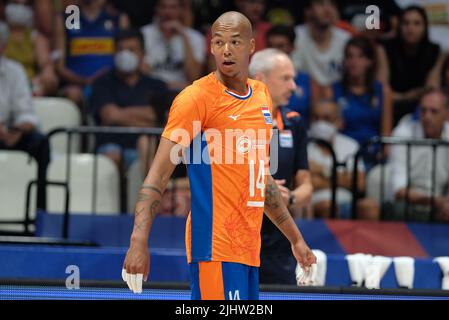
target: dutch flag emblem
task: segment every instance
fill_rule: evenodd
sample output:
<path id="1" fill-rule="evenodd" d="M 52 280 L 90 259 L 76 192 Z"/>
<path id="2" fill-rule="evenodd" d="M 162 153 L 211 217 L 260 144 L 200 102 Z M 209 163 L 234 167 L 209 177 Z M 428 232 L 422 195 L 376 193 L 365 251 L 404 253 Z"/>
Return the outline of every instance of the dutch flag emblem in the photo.
<path id="1" fill-rule="evenodd" d="M 270 111 L 268 106 L 265 105 L 261 107 L 262 113 L 265 119 L 266 124 L 272 124 L 272 119 Z"/>

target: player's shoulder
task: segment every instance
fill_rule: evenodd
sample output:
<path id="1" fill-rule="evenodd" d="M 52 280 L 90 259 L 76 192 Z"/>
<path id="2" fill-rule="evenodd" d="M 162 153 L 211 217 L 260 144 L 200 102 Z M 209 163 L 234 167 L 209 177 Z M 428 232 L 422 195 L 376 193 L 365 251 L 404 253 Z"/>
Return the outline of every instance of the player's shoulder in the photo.
<path id="1" fill-rule="evenodd" d="M 185 88 L 179 93 L 177 98 L 181 99 L 184 98 L 188 98 L 196 100 L 197 102 L 202 101 L 210 101 L 214 99 L 220 95 L 220 91 L 215 82 L 212 78 L 210 73 L 210 75 L 205 76 L 196 80 L 191 84 Z"/>

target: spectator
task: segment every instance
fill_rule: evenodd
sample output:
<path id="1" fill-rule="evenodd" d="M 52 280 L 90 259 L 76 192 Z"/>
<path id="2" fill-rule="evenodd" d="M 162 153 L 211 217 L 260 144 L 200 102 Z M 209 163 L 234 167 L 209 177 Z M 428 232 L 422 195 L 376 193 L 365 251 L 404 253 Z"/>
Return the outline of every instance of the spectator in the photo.
<path id="1" fill-rule="evenodd" d="M 375 79 L 376 62 L 376 51 L 371 41 L 363 37 L 354 37 L 347 44 L 344 51 L 343 70 L 343 76 L 342 80 L 332 84 L 330 95 L 337 103 L 342 113 L 343 120 L 341 132 L 357 141 L 361 145 L 371 138 L 377 136 L 389 136 L 391 133 L 391 119 L 392 115 L 391 106 L 391 94 L 388 86 L 384 86 L 381 82 Z"/>
<path id="2" fill-rule="evenodd" d="M 236 10 L 246 16 L 250 20 L 252 27 L 253 33 L 253 37 L 255 40 L 255 52 L 266 48 L 266 35 L 267 31 L 271 28 L 271 24 L 264 20 L 265 11 L 266 7 L 266 0 L 235 0 L 234 2 Z M 211 36 L 210 31 L 207 36 L 208 58 L 208 70 L 212 72 L 216 68 L 213 57 L 210 53 L 210 44 Z"/>
<path id="3" fill-rule="evenodd" d="M 114 38 L 120 29 L 126 28 L 129 24 L 127 16 L 123 14 L 119 15 L 110 13 L 106 8 L 106 0 L 80 0 L 79 3 L 81 16 L 80 21 L 81 28 L 78 30 L 65 28 L 65 24 L 64 13 L 57 16 L 57 26 L 55 30 L 55 45 L 58 53 L 57 70 L 63 82 L 63 95 L 82 107 L 85 95 L 89 95 L 90 87 L 93 81 L 109 70 L 113 67 L 114 45 Z"/>
<path id="4" fill-rule="evenodd" d="M 304 120 L 305 125 L 308 127 L 310 108 L 312 98 L 319 95 L 318 91 L 319 89 L 316 83 L 306 72 L 298 71 L 295 76 L 296 89 L 291 96 L 289 101 L 287 107 L 294 111 L 299 112 Z M 296 36 L 293 27 L 284 25 L 275 25 L 267 33 L 267 46 L 270 48 L 275 48 L 280 50 L 287 54 L 290 58 L 294 50 L 294 45 Z"/>
<path id="5" fill-rule="evenodd" d="M 444 61 L 442 65 L 440 77 L 440 86 L 444 92 L 449 92 L 449 55 L 447 55 L 444 60 Z"/>
<path id="6" fill-rule="evenodd" d="M 141 74 L 139 67 L 144 57 L 144 43 L 142 35 L 139 31 L 131 30 L 124 30 L 119 33 L 116 39 L 115 68 L 95 81 L 93 85 L 90 107 L 97 124 L 103 126 L 155 127 L 158 123 L 157 112 L 151 104 L 156 98 L 166 90 L 165 83 Z M 139 157 L 137 149 L 141 150 L 141 160 L 148 154 L 148 142 L 143 137 L 138 141 L 141 148 L 137 148 L 137 140 L 136 136 L 107 134 L 97 136 L 97 151 L 108 156 L 118 165 L 127 168 Z"/>
<path id="7" fill-rule="evenodd" d="M 256 52 L 265 48 L 266 48 L 266 33 L 271 27 L 270 23 L 264 20 L 264 16 L 266 7 L 265 0 L 235 0 L 235 3 L 237 10 L 247 17 L 250 21 L 252 25 L 253 35 L 256 42 L 255 51 Z"/>
<path id="8" fill-rule="evenodd" d="M 398 17 L 401 11 L 395 1 L 370 0 L 368 4 L 359 0 L 346 0 L 344 1 L 338 1 L 339 10 L 342 20 L 349 21 L 354 28 L 363 34 L 363 35 L 373 39 L 384 38 L 390 38 L 395 35 L 398 23 Z M 375 28 L 368 30 L 366 27 L 367 15 L 366 10 L 369 5 L 375 5 L 379 10 L 380 15 L 379 28 Z"/>
<path id="9" fill-rule="evenodd" d="M 286 54 L 279 50 L 270 48 L 255 53 L 249 67 L 250 76 L 266 84 L 273 101 L 273 114 L 274 120 L 273 127 L 277 129 L 274 134 L 271 149 L 271 172 L 281 192 L 285 204 L 296 210 L 309 207 L 312 190 L 311 176 L 308 170 L 307 151 L 307 135 L 304 123 L 300 115 L 284 106 L 288 101 L 295 87 L 294 78 L 295 71 L 291 60 Z M 290 245 L 288 241 L 270 220 L 264 215 L 262 227 L 262 242 L 260 280 L 264 283 L 295 284 L 295 273 L 296 261 L 290 254 Z"/>
<path id="10" fill-rule="evenodd" d="M 8 26 L 0 21 L 0 149 L 7 150 L 20 150 L 28 153 L 35 158 L 38 164 L 38 184 L 37 207 L 44 210 L 46 206 L 45 189 L 46 170 L 49 162 L 50 153 L 48 139 L 43 135 L 37 131 L 38 120 L 34 112 L 31 92 L 27 80 L 24 68 L 16 62 L 5 57 L 6 45 L 8 41 Z"/>
<path id="11" fill-rule="evenodd" d="M 9 58 L 18 62 L 24 67 L 30 84 L 31 85 L 35 96 L 46 96 L 55 94 L 58 86 L 58 81 L 53 62 L 50 56 L 50 42 L 46 37 L 33 27 L 33 9 L 29 0 L 9 0 L 7 4 L 5 12 L 10 31 L 10 35 L 5 54 Z"/>
<path id="12" fill-rule="evenodd" d="M 334 1 L 330 0 L 308 0 L 306 7 L 306 24 L 295 27 L 296 36 L 295 51 L 293 55 L 296 69 L 309 73 L 312 77 L 319 85 L 326 86 L 341 78 L 341 68 L 343 57 L 344 46 L 350 37 L 349 33 L 335 27 L 335 13 L 336 9 Z"/>
<path id="13" fill-rule="evenodd" d="M 44 35 L 50 42 L 53 36 L 54 22 L 54 9 L 60 4 L 76 4 L 77 0 L 61 0 L 56 1 L 52 0 L 31 0 L 31 4 L 33 8 L 34 14 L 34 24 L 37 30 L 43 35 Z M 7 0 L 0 0 L 0 20 L 5 20 L 4 10 Z"/>
<path id="14" fill-rule="evenodd" d="M 396 37 L 383 42 L 385 53 L 384 57 L 387 61 L 383 64 L 387 70 L 382 71 L 383 77 L 382 81 L 390 85 L 392 89 L 392 96 L 394 105 L 393 112 L 393 122 L 395 126 L 404 115 L 415 111 L 418 99 L 427 86 L 437 86 L 439 74 L 443 58 L 439 45 L 431 42 L 428 35 L 428 21 L 426 13 L 421 7 L 411 6 L 404 10 L 400 16 L 399 25 L 399 31 Z"/>
<path id="15" fill-rule="evenodd" d="M 323 140 L 331 144 L 335 153 L 338 163 L 345 165 L 337 167 L 337 186 L 336 195 L 338 216 L 341 218 L 346 218 L 350 217 L 350 208 L 352 200 L 352 176 L 354 165 L 354 156 L 358 150 L 359 146 L 356 140 L 338 132 L 342 122 L 341 114 L 336 103 L 330 100 L 321 100 L 313 104 L 311 118 L 310 137 Z M 330 217 L 331 207 L 331 176 L 333 161 L 329 149 L 315 142 L 311 142 L 308 146 L 308 151 L 310 168 L 314 190 L 312 198 L 313 209 L 315 217 L 326 218 Z M 379 218 L 379 209 L 377 203 L 371 199 L 366 198 L 358 200 L 357 207 L 357 218 L 361 219 L 376 220 Z M 360 192 L 364 192 L 365 188 L 365 173 L 363 164 L 358 162 L 358 187 Z"/>
<path id="16" fill-rule="evenodd" d="M 108 2 L 112 4 L 116 9 L 122 12 L 126 13 L 129 18 L 130 22 L 132 28 L 139 28 L 151 22 L 154 15 L 154 0 L 109 0 Z"/>
<path id="17" fill-rule="evenodd" d="M 149 72 L 155 77 L 165 82 L 173 91 L 179 91 L 202 75 L 203 67 L 205 60 L 205 48 L 204 37 L 197 31 L 182 24 L 183 9 L 182 0 L 158 0 L 156 5 L 155 16 L 156 21 L 143 27 L 142 31 L 145 41 L 145 61 L 149 68 Z"/>
<path id="18" fill-rule="evenodd" d="M 34 22 L 37 29 L 42 34 L 49 40 L 53 39 L 54 18 L 55 9 L 54 5 L 54 1 L 50 0 L 33 0 L 33 9 L 35 14 L 35 18 Z"/>
<path id="19" fill-rule="evenodd" d="M 432 189 L 432 147 L 412 146 L 410 152 L 410 189 L 407 189 L 407 158 L 406 146 L 398 146 L 391 147 L 390 163 L 392 167 L 392 174 L 391 179 L 392 187 L 396 200 L 394 206 L 394 217 L 403 220 L 406 208 L 407 193 L 409 201 L 409 217 L 414 220 L 425 221 L 429 219 Z M 419 104 L 420 120 L 410 117 L 399 124 L 393 131 L 393 136 L 412 139 L 433 139 L 449 141 L 449 123 L 446 121 L 449 107 L 448 98 L 440 89 L 430 89 L 423 94 Z M 448 147 L 439 147 L 436 152 L 435 197 L 437 220 L 449 221 L 449 197 L 448 193 L 449 179 L 449 168 L 448 163 L 449 151 Z"/>

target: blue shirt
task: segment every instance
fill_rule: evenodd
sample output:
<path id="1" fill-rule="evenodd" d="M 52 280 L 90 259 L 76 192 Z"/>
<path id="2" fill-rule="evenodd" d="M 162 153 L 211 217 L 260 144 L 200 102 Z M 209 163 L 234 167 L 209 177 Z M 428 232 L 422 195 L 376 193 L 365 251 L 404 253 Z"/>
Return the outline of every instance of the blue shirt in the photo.
<path id="1" fill-rule="evenodd" d="M 342 82 L 337 82 L 332 85 L 334 98 L 341 110 L 344 123 L 344 127 L 342 133 L 349 136 L 354 139 L 360 144 L 375 136 L 381 136 L 381 130 L 382 108 L 384 102 L 383 87 L 379 81 L 375 81 L 373 95 L 366 93 L 362 95 L 357 95 L 350 92 L 343 92 L 343 87 Z"/>
<path id="2" fill-rule="evenodd" d="M 66 67 L 76 74 L 85 77 L 89 77 L 93 75 L 98 71 L 104 68 L 112 68 L 114 63 L 113 59 L 115 50 L 114 45 L 114 39 L 119 30 L 119 15 L 111 15 L 105 11 L 99 14 L 97 18 L 92 21 L 89 20 L 81 14 L 80 19 L 80 29 L 66 29 L 66 42 L 67 46 L 66 53 Z"/>
<path id="3" fill-rule="evenodd" d="M 310 114 L 309 110 L 312 93 L 311 78 L 309 74 L 301 72 L 298 72 L 295 78 L 295 82 L 297 87 L 295 91 L 292 95 L 289 102 L 286 106 L 293 111 L 300 113 L 307 128 L 308 126 Z"/>

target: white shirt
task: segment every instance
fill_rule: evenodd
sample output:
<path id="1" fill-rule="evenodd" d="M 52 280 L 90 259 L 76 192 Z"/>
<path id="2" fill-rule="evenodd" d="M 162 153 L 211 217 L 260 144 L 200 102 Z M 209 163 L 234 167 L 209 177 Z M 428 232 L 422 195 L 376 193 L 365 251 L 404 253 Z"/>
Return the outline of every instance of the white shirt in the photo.
<path id="1" fill-rule="evenodd" d="M 38 118 L 34 112 L 34 108 L 32 96 L 29 83 L 24 69 L 21 64 L 7 58 L 0 56 L 0 122 L 7 126 L 16 126 L 25 123 L 29 123 L 36 126 L 38 122 Z"/>
<path id="2" fill-rule="evenodd" d="M 344 172 L 353 172 L 354 161 L 354 157 L 359 148 L 359 144 L 353 139 L 340 133 L 337 133 L 332 144 L 338 163 L 345 163 L 345 167 L 338 167 L 337 171 Z M 330 179 L 333 162 L 332 155 L 324 154 L 319 146 L 316 143 L 312 142 L 308 144 L 308 159 L 323 167 Z M 329 201 L 331 198 L 331 189 L 323 189 L 314 191 L 312 198 L 312 205 L 323 201 Z M 352 194 L 349 190 L 339 187 L 336 191 L 336 199 L 338 204 L 350 203 L 352 198 Z M 364 172 L 364 168 L 362 163 L 360 160 L 358 167 L 359 171 Z"/>
<path id="3" fill-rule="evenodd" d="M 335 27 L 331 29 L 332 36 L 329 48 L 325 51 L 321 51 L 316 45 L 314 41 L 311 37 L 309 27 L 306 25 L 300 25 L 295 28 L 296 37 L 295 44 L 295 50 L 292 55 L 295 66 L 295 69 L 309 73 L 316 82 L 321 85 L 329 85 L 334 82 L 340 80 L 342 72 L 342 63 L 344 56 L 344 48 L 347 42 L 351 37 L 350 33 Z"/>
<path id="4" fill-rule="evenodd" d="M 153 23 L 145 26 L 141 28 L 145 42 L 145 60 L 151 68 L 151 75 L 165 82 L 187 82 L 188 80 L 184 70 L 185 53 L 183 40 L 181 35 L 174 35 L 168 42 L 163 36 L 157 24 Z M 203 64 L 205 61 L 205 38 L 197 31 L 190 28 L 186 28 L 186 32 L 193 52 L 194 59 L 199 63 Z"/>
<path id="5" fill-rule="evenodd" d="M 411 184 L 412 188 L 421 192 L 426 195 L 431 196 L 432 176 L 432 147 L 422 146 L 411 146 L 410 174 Z M 401 189 L 407 187 L 407 155 L 406 146 L 396 145 L 391 148 L 390 158 L 389 160 L 391 167 L 392 175 L 391 179 L 392 189 L 394 194 Z M 449 182 L 449 147 L 438 147 L 436 154 L 436 176 L 435 195 L 440 196 L 444 194 Z M 393 131 L 392 136 L 416 139 L 424 139 L 424 132 L 420 121 L 409 118 L 401 122 Z M 443 140 L 449 140 L 449 123 L 446 121 L 441 138 Z"/>
<path id="6" fill-rule="evenodd" d="M 337 133 L 332 144 L 338 163 L 345 163 L 345 167 L 338 167 L 338 171 L 347 171 L 352 172 L 354 164 L 354 157 L 357 152 L 359 148 L 359 144 L 353 139 L 341 133 Z M 330 173 L 333 165 L 333 161 L 331 155 L 324 154 L 319 146 L 316 143 L 312 142 L 308 144 L 308 157 L 309 161 L 312 161 L 326 169 Z M 359 170 L 363 172 L 364 168 L 362 162 L 360 161 L 358 166 Z"/>

